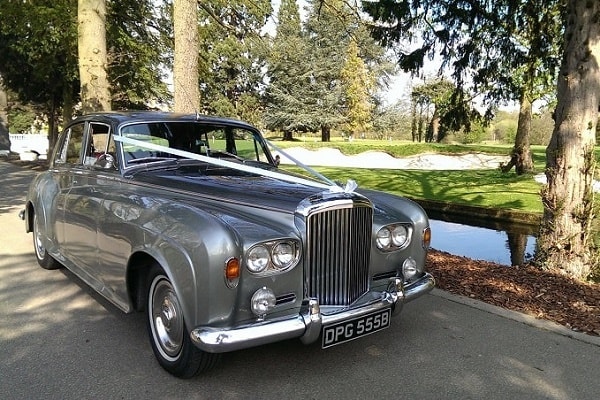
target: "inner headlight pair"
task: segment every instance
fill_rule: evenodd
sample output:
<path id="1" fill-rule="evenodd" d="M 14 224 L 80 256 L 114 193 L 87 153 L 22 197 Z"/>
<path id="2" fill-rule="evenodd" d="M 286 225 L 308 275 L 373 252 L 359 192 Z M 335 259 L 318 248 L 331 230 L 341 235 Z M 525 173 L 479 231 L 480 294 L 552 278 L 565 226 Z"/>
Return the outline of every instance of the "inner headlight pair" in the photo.
<path id="1" fill-rule="evenodd" d="M 409 245 L 412 234 L 412 225 L 397 223 L 384 226 L 376 233 L 376 244 L 379 249 L 385 251 L 391 251 L 403 249 Z"/>
<path id="2" fill-rule="evenodd" d="M 298 241 L 286 239 L 287 240 L 278 240 L 261 243 L 254 246 L 248 250 L 246 258 L 246 265 L 249 271 L 256 274 L 282 272 L 292 268 L 298 263 L 300 255 L 300 246 Z"/>

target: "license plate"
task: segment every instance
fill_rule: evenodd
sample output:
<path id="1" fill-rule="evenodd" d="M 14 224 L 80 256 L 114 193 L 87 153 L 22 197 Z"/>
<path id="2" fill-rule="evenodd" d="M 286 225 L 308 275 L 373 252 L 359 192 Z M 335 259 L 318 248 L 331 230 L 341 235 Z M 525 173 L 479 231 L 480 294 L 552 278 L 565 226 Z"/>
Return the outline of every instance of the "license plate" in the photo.
<path id="1" fill-rule="evenodd" d="M 384 310 L 369 314 L 349 320 L 344 321 L 333 325 L 325 326 L 322 331 L 322 348 L 326 348 L 352 340 L 381 330 L 390 327 L 391 311 L 389 308 Z"/>

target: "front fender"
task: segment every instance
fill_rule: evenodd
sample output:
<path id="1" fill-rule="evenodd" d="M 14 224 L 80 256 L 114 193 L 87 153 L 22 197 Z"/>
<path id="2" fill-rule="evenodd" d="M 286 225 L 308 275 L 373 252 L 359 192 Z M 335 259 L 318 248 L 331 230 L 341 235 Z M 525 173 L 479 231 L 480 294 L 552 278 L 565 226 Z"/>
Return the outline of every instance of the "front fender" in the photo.
<path id="1" fill-rule="evenodd" d="M 129 237 L 134 238 L 131 249 L 132 257 L 141 252 L 146 254 L 158 262 L 168 276 L 181 303 L 186 321 L 190 327 L 201 324 L 211 324 L 218 320 L 226 318 L 233 312 L 236 299 L 236 291 L 225 286 L 224 269 L 226 261 L 232 256 L 241 257 L 242 253 L 240 242 L 235 232 L 217 218 L 207 212 L 179 203 L 164 203 L 151 210 L 140 210 L 140 217 L 144 222 L 140 224 L 129 224 Z M 152 213 L 152 217 L 143 217 L 144 212 Z M 128 270 L 136 267 L 130 260 Z"/>

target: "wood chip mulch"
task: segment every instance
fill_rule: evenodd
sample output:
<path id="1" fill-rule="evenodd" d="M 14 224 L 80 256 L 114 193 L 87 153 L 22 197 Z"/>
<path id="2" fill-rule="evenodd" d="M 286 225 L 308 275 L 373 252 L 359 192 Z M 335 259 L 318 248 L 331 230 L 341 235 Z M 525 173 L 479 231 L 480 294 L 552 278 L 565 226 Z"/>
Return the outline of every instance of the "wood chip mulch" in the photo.
<path id="1" fill-rule="evenodd" d="M 436 279 L 436 287 L 454 294 L 465 296 L 508 309 L 528 314 L 540 319 L 550 320 L 576 331 L 600 337 L 600 284 L 590 284 L 581 282 L 563 275 L 542 271 L 532 266 L 505 266 L 485 261 L 475 260 L 438 251 L 433 250 L 428 253 L 427 266 Z"/>

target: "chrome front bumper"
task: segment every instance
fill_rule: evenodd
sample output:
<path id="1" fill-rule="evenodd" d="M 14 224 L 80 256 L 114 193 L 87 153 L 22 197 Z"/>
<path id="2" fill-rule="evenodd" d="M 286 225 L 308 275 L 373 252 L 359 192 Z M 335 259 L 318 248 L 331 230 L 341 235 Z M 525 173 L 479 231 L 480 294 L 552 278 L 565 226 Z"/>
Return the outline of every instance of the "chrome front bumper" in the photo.
<path id="1" fill-rule="evenodd" d="M 402 305 L 431 291 L 435 285 L 435 281 L 432 275 L 426 273 L 422 278 L 403 287 L 397 280 L 392 279 L 388 290 L 382 292 L 379 299 L 362 306 L 327 315 L 322 313 L 317 300 L 313 299 L 304 301 L 299 314 L 293 317 L 257 322 L 232 328 L 222 328 L 200 327 L 193 330 L 190 335 L 193 342 L 201 350 L 212 353 L 220 353 L 243 349 L 293 338 L 300 338 L 303 343 L 308 344 L 317 340 L 321 333 L 322 327 L 332 324 L 364 315 L 387 308 L 392 308 L 394 315 L 402 309 Z M 395 287 L 402 287 L 401 291 L 391 289 Z"/>

